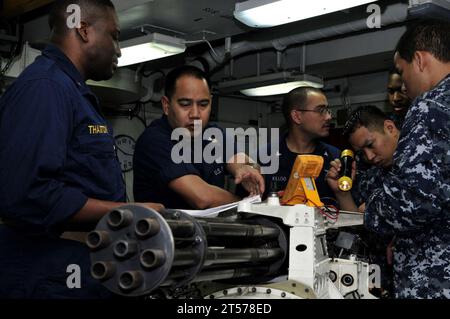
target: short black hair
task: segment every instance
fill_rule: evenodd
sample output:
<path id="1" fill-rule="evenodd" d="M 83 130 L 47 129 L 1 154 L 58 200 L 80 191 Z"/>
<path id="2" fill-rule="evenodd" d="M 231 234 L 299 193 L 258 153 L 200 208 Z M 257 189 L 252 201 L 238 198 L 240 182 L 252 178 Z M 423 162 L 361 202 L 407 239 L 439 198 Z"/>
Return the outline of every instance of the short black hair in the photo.
<path id="1" fill-rule="evenodd" d="M 351 112 L 344 126 L 343 135 L 348 138 L 352 134 L 360 127 L 365 127 L 369 129 L 374 130 L 381 132 L 384 132 L 384 122 L 387 120 L 391 120 L 388 115 L 381 110 L 375 106 L 371 105 L 365 105 L 357 108 Z"/>
<path id="2" fill-rule="evenodd" d="M 171 99 L 175 93 L 176 87 L 176 81 L 183 76 L 190 76 L 196 78 L 200 80 L 205 80 L 211 93 L 211 84 L 209 78 L 205 72 L 198 68 L 194 66 L 188 65 L 184 65 L 173 69 L 165 76 L 165 86 L 164 88 L 165 96 Z"/>
<path id="3" fill-rule="evenodd" d="M 78 5 L 80 8 L 82 17 L 91 23 L 93 19 L 97 12 L 104 12 L 108 8 L 115 9 L 114 4 L 109 0 L 56 0 L 53 4 L 51 10 L 49 14 L 48 21 L 49 26 L 53 34 L 58 35 L 65 34 L 68 29 L 67 24 L 67 19 L 71 13 L 66 11 L 69 5 Z M 98 10 L 92 10 L 94 9 L 100 9 Z"/>
<path id="4" fill-rule="evenodd" d="M 419 20 L 408 26 L 407 30 L 405 32 L 401 37 L 397 45 L 396 50 L 402 59 L 406 60 L 409 64 L 412 62 L 415 51 L 426 51 L 431 53 L 438 60 L 445 63 L 450 61 L 450 22 L 439 20 L 429 19 L 427 20 Z"/>
<path id="5" fill-rule="evenodd" d="M 292 110 L 296 107 L 304 108 L 307 102 L 308 94 L 312 92 L 319 93 L 324 95 L 323 91 L 317 88 L 313 87 L 300 87 L 292 90 L 283 97 L 281 109 L 287 125 L 290 127 L 291 123 L 291 118 L 290 114 Z"/>

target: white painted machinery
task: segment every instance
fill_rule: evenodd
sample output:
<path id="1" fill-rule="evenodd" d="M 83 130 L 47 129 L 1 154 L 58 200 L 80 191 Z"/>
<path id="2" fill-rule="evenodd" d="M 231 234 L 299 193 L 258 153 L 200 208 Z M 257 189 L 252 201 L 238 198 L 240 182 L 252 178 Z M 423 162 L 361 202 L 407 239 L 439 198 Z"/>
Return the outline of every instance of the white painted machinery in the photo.
<path id="1" fill-rule="evenodd" d="M 359 225 L 363 224 L 362 213 L 336 213 L 304 205 L 281 206 L 277 197 L 269 197 L 268 202 L 255 204 L 242 202 L 235 213 L 225 212 L 226 217 L 196 218 L 176 210 L 167 210 L 161 213 L 136 205 L 127 205 L 112 211 L 99 222 L 95 231 L 88 234 L 87 243 L 91 249 L 92 275 L 115 293 L 127 296 L 140 296 L 147 295 L 154 298 L 351 298 L 375 298 L 368 290 L 379 281 L 377 267 L 351 256 L 347 258 L 330 258 L 327 250 L 326 229 Z"/>

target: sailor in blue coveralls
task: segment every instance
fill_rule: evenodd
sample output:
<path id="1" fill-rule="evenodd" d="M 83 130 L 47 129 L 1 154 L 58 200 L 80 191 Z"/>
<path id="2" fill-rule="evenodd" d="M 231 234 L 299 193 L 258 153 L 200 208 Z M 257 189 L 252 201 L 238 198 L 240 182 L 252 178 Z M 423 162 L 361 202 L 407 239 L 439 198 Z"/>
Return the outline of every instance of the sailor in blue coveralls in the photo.
<path id="1" fill-rule="evenodd" d="M 278 148 L 273 145 L 269 144 L 266 154 L 278 151 L 279 159 L 279 168 L 276 173 L 264 175 L 266 186 L 266 192 L 276 191 L 280 191 L 286 188 L 297 155 L 304 154 L 309 154 L 322 156 L 324 160 L 323 168 L 319 177 L 315 180 L 320 198 L 327 204 L 337 204 L 334 200 L 334 194 L 325 180 L 331 161 L 340 155 L 340 151 L 335 147 L 319 140 L 329 135 L 331 116 L 326 96 L 321 90 L 311 87 L 300 87 L 291 91 L 283 98 L 282 109 L 288 128 L 288 133 L 280 136 Z"/>
<path id="2" fill-rule="evenodd" d="M 212 162 L 204 158 L 204 151 L 206 147 L 213 147 L 215 142 L 223 151 L 226 138 L 221 129 L 208 123 L 211 110 L 211 96 L 209 80 L 206 74 L 201 70 L 193 66 L 186 65 L 174 69 L 167 74 L 165 82 L 165 95 L 162 99 L 164 115 L 150 124 L 139 138 L 136 145 L 134 156 L 134 195 L 136 200 L 145 201 L 159 200 L 167 207 L 174 208 L 185 208 L 204 209 L 234 202 L 241 198 L 224 189 L 224 176 L 226 169 L 235 179 L 235 183 L 243 186 L 246 191 L 246 195 L 255 195 L 264 191 L 264 180 L 258 170 L 251 166 L 251 159 L 243 153 L 234 154 L 235 147 L 231 147 L 232 152 L 228 158 L 226 150 L 222 152 L 222 159 L 219 155 Z M 186 150 L 187 158 L 181 161 L 177 152 L 172 152 L 182 140 L 188 141 L 189 146 Z M 172 139 L 172 135 L 175 130 L 184 133 L 180 141 Z M 206 138 L 206 132 L 213 130 L 217 136 Z M 196 138 L 200 149 L 195 148 Z"/>
<path id="3" fill-rule="evenodd" d="M 174 190 L 166 186 L 172 181 L 178 178 L 189 175 L 197 176 L 209 185 L 224 189 L 225 181 L 225 163 L 207 163 L 204 161 L 197 163 L 174 163 L 171 158 L 171 154 L 172 148 L 180 141 L 172 141 L 171 136 L 173 129 L 170 125 L 166 114 L 159 119 L 154 120 L 151 124 L 140 137 L 137 142 L 134 155 L 134 198 L 137 200 L 146 200 L 151 201 L 157 199 L 167 207 L 186 209 L 196 207 L 196 205 L 192 205 Z M 202 140 L 202 152 L 208 144 L 216 142 Z M 231 197 L 231 201 L 236 201 L 240 199 L 235 197 L 230 193 L 223 193 Z M 205 129 L 216 127 L 209 124 Z M 227 147 L 221 146 L 225 150 Z"/>
<path id="4" fill-rule="evenodd" d="M 110 296 L 104 287 L 90 276 L 89 250 L 81 243 L 59 238 L 64 230 L 89 230 L 105 214 L 113 208 L 124 204 L 125 190 L 120 169 L 115 152 L 112 132 L 101 113 L 98 100 L 84 82 L 88 79 L 103 80 L 110 78 L 116 68 L 120 51 L 118 43 L 119 31 L 118 22 L 114 7 L 110 1 L 81 1 L 81 23 L 79 28 L 68 28 L 66 8 L 72 1 L 56 1 L 49 18 L 49 22 L 52 29 L 52 42 L 32 64 L 19 76 L 0 99 L 0 215 L 2 222 L 0 226 L 0 298 L 100 298 Z M 70 289 L 67 284 L 69 265 L 78 265 L 81 270 L 81 287 Z M 162 206 L 148 204 L 158 209 Z"/>

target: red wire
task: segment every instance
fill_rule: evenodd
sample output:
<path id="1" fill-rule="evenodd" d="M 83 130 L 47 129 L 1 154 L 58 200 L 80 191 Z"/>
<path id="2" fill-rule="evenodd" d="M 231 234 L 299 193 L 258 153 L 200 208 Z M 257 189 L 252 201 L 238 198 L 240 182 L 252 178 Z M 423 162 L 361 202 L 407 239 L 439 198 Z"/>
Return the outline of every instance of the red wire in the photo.
<path id="1" fill-rule="evenodd" d="M 332 219 L 337 220 L 339 215 L 339 210 L 336 206 L 332 205 L 326 205 L 324 210 L 323 208 L 319 208 L 323 214 Z M 331 208 L 335 211 L 335 215 L 333 216 L 329 216 L 325 211 L 325 209 L 329 209 Z"/>
<path id="2" fill-rule="evenodd" d="M 331 219 L 336 220 L 338 219 L 339 211 L 339 210 L 336 206 L 332 205 L 327 205 L 323 206 L 323 207 L 318 205 L 314 202 L 312 200 L 308 199 L 316 208 L 318 208 L 321 213 L 325 216 Z M 335 210 L 335 216 L 331 215 L 330 215 L 325 211 L 328 210 L 330 211 L 330 208 Z"/>
<path id="3" fill-rule="evenodd" d="M 310 199 L 307 200 L 312 203 L 316 208 L 318 208 L 321 213 L 325 216 L 333 220 L 338 220 L 339 210 L 336 206 L 332 205 L 318 206 L 315 202 Z M 335 216 L 331 215 L 330 215 L 325 211 L 326 209 L 330 210 L 330 208 L 334 210 L 335 212 Z M 279 191 L 278 194 L 280 198 L 283 196 L 285 191 L 283 190 L 284 191 Z"/>

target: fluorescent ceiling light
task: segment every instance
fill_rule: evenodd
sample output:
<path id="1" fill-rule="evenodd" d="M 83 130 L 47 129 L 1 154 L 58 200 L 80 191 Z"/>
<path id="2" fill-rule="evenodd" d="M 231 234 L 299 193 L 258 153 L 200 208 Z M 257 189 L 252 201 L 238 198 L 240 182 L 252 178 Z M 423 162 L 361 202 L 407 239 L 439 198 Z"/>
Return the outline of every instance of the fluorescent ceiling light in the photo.
<path id="1" fill-rule="evenodd" d="M 294 72 L 289 72 L 285 71 L 276 73 L 268 74 L 246 78 L 236 80 L 226 81 L 219 83 L 218 86 L 219 91 L 224 93 L 238 91 L 248 96 L 265 96 L 285 94 L 298 87 L 310 86 L 318 88 L 323 88 L 323 80 L 319 77 L 306 74 L 301 74 Z"/>
<path id="2" fill-rule="evenodd" d="M 120 43 L 122 56 L 118 59 L 118 65 L 119 67 L 143 62 L 157 59 L 181 53 L 185 51 L 186 47 L 183 39 L 173 37 L 157 33 L 152 33 L 147 35 L 125 41 Z"/>
<path id="3" fill-rule="evenodd" d="M 378 0 L 316 0 L 312 1 L 302 0 L 248 0 L 248 1 L 237 3 L 235 5 L 234 17 L 248 26 L 261 28 L 266 27 L 270 27 L 288 23 L 321 15 L 346 9 L 368 3 L 376 2 Z"/>
<path id="4" fill-rule="evenodd" d="M 249 96 L 269 96 L 273 95 L 286 94 L 292 90 L 298 87 L 312 86 L 313 87 L 322 88 L 324 84 L 320 85 L 314 82 L 304 81 L 293 81 L 295 82 L 290 82 L 260 87 L 256 88 L 244 89 L 240 91 L 243 94 Z"/>

